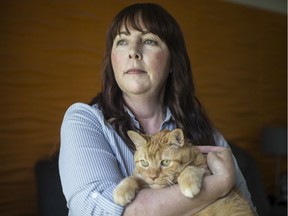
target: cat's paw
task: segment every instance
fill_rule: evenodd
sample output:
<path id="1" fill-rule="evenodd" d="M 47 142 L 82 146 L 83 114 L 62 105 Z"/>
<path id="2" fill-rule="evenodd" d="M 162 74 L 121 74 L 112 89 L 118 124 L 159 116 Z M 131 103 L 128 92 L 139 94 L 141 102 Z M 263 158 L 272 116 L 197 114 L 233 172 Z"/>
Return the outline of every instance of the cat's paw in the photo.
<path id="1" fill-rule="evenodd" d="M 187 180 L 189 181 L 185 180 L 187 181 L 181 184 L 179 184 L 181 192 L 182 192 L 182 194 L 189 198 L 193 198 L 194 197 L 198 194 L 199 194 L 201 186 L 201 182 L 192 180 Z"/>
<path id="2" fill-rule="evenodd" d="M 205 172 L 205 170 L 201 168 L 191 167 L 190 166 L 182 176 L 181 174 L 178 178 L 178 183 L 182 194 L 189 198 L 192 198 L 199 194 L 201 188 L 203 175 Z"/>
<path id="3" fill-rule="evenodd" d="M 131 183 L 129 180 L 125 179 L 114 189 L 113 194 L 114 202 L 122 206 L 124 206 L 131 202 L 135 197 L 138 189 L 136 185 L 135 187 L 135 184 L 131 184 Z"/>
<path id="4" fill-rule="evenodd" d="M 114 197 L 114 202 L 122 206 L 124 206 L 131 202 L 134 198 L 136 194 L 136 191 L 127 191 L 124 189 L 120 187 L 117 187 L 114 191 L 113 195 Z"/>

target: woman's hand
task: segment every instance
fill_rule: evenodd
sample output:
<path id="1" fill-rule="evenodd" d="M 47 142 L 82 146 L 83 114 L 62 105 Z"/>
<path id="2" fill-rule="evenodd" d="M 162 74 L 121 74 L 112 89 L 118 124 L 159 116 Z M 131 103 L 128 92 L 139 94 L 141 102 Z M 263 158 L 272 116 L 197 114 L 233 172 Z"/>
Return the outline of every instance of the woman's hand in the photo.
<path id="1" fill-rule="evenodd" d="M 198 147 L 202 153 L 206 153 L 207 155 L 207 165 L 211 172 L 212 173 L 211 178 L 217 183 L 219 183 L 217 187 L 220 197 L 221 197 L 225 195 L 231 190 L 235 183 L 235 169 L 231 150 L 228 148 L 221 147 L 215 146 L 198 146 Z"/>

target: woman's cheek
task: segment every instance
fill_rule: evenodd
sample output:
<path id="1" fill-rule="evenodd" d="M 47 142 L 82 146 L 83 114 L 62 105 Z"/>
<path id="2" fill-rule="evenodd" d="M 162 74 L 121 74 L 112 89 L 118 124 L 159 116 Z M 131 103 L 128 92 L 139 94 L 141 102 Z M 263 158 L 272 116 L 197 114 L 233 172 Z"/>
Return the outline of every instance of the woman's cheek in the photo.
<path id="1" fill-rule="evenodd" d="M 114 72 L 118 70 L 121 62 L 122 62 L 121 59 L 121 55 L 117 54 L 119 53 L 113 52 L 111 54 L 111 59 L 112 65 Z"/>
<path id="2" fill-rule="evenodd" d="M 154 61 L 153 66 L 154 64 L 156 68 L 160 70 L 166 70 L 169 65 L 168 65 L 170 61 L 169 57 L 166 53 L 162 52 L 158 52 L 160 53 L 155 54 L 154 59 L 153 57 Z"/>

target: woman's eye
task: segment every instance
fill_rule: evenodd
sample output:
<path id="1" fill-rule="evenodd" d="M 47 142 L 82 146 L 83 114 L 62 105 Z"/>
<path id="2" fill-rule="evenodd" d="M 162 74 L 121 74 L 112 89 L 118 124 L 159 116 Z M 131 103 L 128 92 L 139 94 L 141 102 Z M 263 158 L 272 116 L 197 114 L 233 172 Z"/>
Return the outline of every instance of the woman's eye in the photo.
<path id="1" fill-rule="evenodd" d="M 169 166 L 171 162 L 171 160 L 162 160 L 161 162 L 161 166 Z"/>
<path id="2" fill-rule="evenodd" d="M 144 41 L 144 44 L 153 45 L 157 45 L 158 44 L 157 41 L 149 39 L 148 39 Z"/>
<path id="3" fill-rule="evenodd" d="M 149 166 L 149 162 L 145 160 L 141 160 L 141 165 L 144 167 L 148 167 Z"/>
<path id="4" fill-rule="evenodd" d="M 127 43 L 127 41 L 123 39 L 119 40 L 118 40 L 116 44 L 117 46 L 120 45 L 126 45 Z"/>

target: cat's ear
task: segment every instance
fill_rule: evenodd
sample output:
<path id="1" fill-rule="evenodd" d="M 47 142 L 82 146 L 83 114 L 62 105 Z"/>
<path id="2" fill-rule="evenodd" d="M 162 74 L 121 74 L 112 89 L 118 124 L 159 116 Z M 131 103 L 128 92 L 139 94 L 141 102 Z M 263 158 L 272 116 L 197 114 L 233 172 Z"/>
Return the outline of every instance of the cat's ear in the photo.
<path id="1" fill-rule="evenodd" d="M 181 147 L 184 145 L 184 135 L 182 130 L 180 129 L 176 129 L 172 131 L 169 136 L 169 143 L 173 145 L 175 145 Z"/>
<path id="2" fill-rule="evenodd" d="M 146 144 L 147 142 L 145 138 L 138 133 L 134 131 L 130 130 L 127 133 L 129 137 L 135 145 L 137 148 Z"/>

